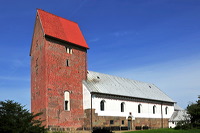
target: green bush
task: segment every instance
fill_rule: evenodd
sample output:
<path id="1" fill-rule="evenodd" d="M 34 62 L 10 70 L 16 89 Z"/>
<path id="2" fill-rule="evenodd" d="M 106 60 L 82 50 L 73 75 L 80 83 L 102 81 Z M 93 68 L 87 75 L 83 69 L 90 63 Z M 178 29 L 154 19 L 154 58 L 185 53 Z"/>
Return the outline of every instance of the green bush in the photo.
<path id="1" fill-rule="evenodd" d="M 46 129 L 41 125 L 43 121 L 37 120 L 34 119 L 42 114 L 41 113 L 35 114 L 31 113 L 20 104 L 11 100 L 6 100 L 8 101 L 0 101 L 0 133 L 42 133 L 46 132 Z"/>

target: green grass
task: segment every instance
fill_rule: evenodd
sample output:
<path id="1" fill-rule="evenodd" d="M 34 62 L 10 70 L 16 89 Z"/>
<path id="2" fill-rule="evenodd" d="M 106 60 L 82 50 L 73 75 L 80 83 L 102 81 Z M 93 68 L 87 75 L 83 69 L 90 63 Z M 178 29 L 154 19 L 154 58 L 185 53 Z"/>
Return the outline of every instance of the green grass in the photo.
<path id="1" fill-rule="evenodd" d="M 200 129 L 194 129 L 186 130 L 182 130 L 168 129 L 155 129 L 153 130 L 149 130 L 137 131 L 123 132 L 126 133 L 200 133 Z"/>

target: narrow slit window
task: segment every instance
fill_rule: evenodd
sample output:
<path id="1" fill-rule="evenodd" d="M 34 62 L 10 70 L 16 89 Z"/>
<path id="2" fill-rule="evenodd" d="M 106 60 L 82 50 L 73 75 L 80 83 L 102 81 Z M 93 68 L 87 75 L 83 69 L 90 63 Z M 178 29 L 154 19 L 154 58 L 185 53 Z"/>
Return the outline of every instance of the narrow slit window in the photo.
<path id="1" fill-rule="evenodd" d="M 68 102 L 69 101 L 65 100 L 65 110 L 68 110 Z"/>
<path id="2" fill-rule="evenodd" d="M 138 113 L 141 113 L 141 104 L 139 104 L 138 107 Z"/>
<path id="3" fill-rule="evenodd" d="M 153 109 L 153 114 L 157 113 L 156 112 L 156 106 L 154 104 Z"/>
<path id="4" fill-rule="evenodd" d="M 68 66 L 69 68 L 70 64 L 70 62 L 67 58 L 66 62 L 66 66 Z"/>
<path id="5" fill-rule="evenodd" d="M 70 95 L 68 91 L 65 91 L 64 94 L 64 110 L 69 111 L 70 109 Z"/>
<path id="6" fill-rule="evenodd" d="M 168 112 L 168 107 L 166 107 L 165 109 L 165 113 L 167 116 Z"/>
<path id="7" fill-rule="evenodd" d="M 123 101 L 121 104 L 121 112 L 124 112 L 124 108 L 125 104 Z"/>
<path id="8" fill-rule="evenodd" d="M 105 100 L 102 100 L 100 103 L 100 110 L 103 111 L 105 110 Z"/>

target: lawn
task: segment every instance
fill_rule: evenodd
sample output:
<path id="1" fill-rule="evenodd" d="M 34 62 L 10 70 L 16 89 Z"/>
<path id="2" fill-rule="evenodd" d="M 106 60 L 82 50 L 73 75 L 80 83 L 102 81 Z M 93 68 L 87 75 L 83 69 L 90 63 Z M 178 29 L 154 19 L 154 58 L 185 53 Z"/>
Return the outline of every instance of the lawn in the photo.
<path id="1" fill-rule="evenodd" d="M 126 133 L 200 133 L 200 129 L 196 129 L 186 130 L 181 130 L 167 129 L 156 129 L 154 130 L 149 130 L 137 131 L 123 132 Z"/>

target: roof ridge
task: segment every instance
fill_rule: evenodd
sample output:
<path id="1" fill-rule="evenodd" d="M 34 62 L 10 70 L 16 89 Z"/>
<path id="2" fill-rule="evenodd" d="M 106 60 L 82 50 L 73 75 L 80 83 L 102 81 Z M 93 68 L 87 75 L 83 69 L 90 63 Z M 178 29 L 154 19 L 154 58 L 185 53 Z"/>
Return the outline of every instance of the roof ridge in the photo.
<path id="1" fill-rule="evenodd" d="M 138 98 L 142 99 L 146 99 L 158 101 L 174 103 L 174 102 L 172 99 L 156 86 L 153 84 L 148 83 L 140 81 L 124 78 L 107 74 L 92 71 L 88 71 L 87 79 L 84 83 L 90 92 L 93 92 L 107 94 L 124 96 Z"/>
<path id="2" fill-rule="evenodd" d="M 92 72 L 101 74 L 110 76 L 114 77 L 128 80 L 133 81 L 140 82 L 141 83 L 145 83 L 149 85 L 154 85 L 155 86 L 153 83 L 150 83 L 137 80 L 123 77 L 118 76 L 114 75 L 107 74 L 93 71 L 88 70 L 88 72 Z M 157 87 L 158 86 L 156 86 L 156 87 Z"/>

